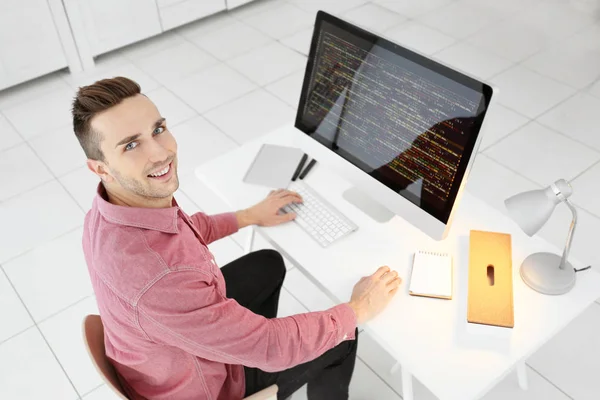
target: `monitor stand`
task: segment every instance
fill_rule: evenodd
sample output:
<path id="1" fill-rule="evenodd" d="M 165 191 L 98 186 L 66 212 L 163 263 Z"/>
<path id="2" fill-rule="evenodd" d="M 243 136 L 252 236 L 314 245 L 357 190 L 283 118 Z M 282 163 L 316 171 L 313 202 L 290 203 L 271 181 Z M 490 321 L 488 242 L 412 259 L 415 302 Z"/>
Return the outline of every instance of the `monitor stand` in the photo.
<path id="1" fill-rule="evenodd" d="M 350 203 L 366 214 L 374 220 L 380 223 L 385 223 L 392 219 L 396 215 L 359 189 L 354 186 L 343 192 L 343 198 Z"/>

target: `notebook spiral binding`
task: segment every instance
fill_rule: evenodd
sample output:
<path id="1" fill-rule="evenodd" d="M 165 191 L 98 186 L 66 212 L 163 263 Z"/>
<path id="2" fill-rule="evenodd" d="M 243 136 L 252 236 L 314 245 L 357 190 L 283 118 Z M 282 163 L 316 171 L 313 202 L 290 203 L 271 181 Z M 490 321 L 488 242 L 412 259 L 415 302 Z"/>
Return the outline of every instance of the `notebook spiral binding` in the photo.
<path id="1" fill-rule="evenodd" d="M 431 251 L 427 251 L 419 250 L 419 253 L 431 255 L 440 256 L 447 256 L 448 254 L 449 253 L 439 252 Z"/>

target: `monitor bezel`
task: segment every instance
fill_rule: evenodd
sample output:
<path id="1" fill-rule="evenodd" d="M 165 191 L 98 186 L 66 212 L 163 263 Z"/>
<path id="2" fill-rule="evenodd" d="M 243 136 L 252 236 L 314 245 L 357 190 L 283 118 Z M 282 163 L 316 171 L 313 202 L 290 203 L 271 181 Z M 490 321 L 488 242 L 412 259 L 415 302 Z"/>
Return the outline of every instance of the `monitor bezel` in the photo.
<path id="1" fill-rule="evenodd" d="M 383 37 L 323 11 L 318 11 L 311 41 L 310 51 L 308 56 L 300 98 L 295 121 L 295 127 L 312 139 L 324 146 L 337 155 L 356 167 L 361 168 L 358 162 L 340 154 L 340 152 L 330 147 L 319 136 L 313 136 L 314 132 L 303 122 L 302 118 L 307 99 L 310 80 L 315 65 L 317 46 L 323 22 L 327 22 L 336 27 L 369 42 L 375 43 L 379 46 L 475 91 L 483 94 L 476 116 L 472 134 L 467 143 L 462 157 L 457 169 L 457 173 L 450 191 L 446 207 L 441 212 L 435 213 L 430 212 L 416 205 L 444 224 L 448 224 L 471 159 L 478 141 L 485 116 L 489 108 L 494 90 L 487 84 L 452 68 L 389 40 Z M 399 193 L 384 182 L 372 176 L 372 178 L 411 203 L 411 200 Z"/>

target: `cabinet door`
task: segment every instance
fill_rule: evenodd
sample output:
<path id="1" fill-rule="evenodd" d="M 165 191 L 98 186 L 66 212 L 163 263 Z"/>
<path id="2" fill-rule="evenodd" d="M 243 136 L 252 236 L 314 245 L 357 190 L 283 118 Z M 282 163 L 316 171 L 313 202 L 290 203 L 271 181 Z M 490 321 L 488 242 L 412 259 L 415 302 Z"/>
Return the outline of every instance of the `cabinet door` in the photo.
<path id="1" fill-rule="evenodd" d="M 157 0 L 157 3 L 164 32 L 165 31 L 221 11 L 226 10 L 226 5 L 225 0 L 186 0 L 182 1 L 172 0 Z"/>
<path id="2" fill-rule="evenodd" d="M 155 0 L 64 0 L 70 20 L 80 19 L 82 23 L 76 24 L 77 28 L 73 27 L 76 40 L 79 47 L 82 40 L 88 42 L 82 45 L 90 49 L 92 57 L 150 37 L 161 33 L 161 29 Z"/>
<path id="3" fill-rule="evenodd" d="M 67 62 L 48 4 L 45 0 L 0 0 L 0 89 L 9 86 L 55 71 L 67 66 Z"/>
<path id="4" fill-rule="evenodd" d="M 254 0 L 227 0 L 227 7 L 230 11 L 232 9 L 248 3 Z"/>

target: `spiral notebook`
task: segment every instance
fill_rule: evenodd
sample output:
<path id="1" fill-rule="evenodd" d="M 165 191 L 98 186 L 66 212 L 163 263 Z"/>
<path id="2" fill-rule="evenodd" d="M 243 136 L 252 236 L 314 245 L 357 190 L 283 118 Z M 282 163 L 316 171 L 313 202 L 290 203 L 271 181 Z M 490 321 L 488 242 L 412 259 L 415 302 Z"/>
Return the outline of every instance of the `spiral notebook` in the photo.
<path id="1" fill-rule="evenodd" d="M 409 292 L 412 295 L 438 298 L 445 299 L 452 299 L 453 277 L 453 273 L 452 258 L 449 254 L 424 251 L 417 251 L 414 257 Z"/>

